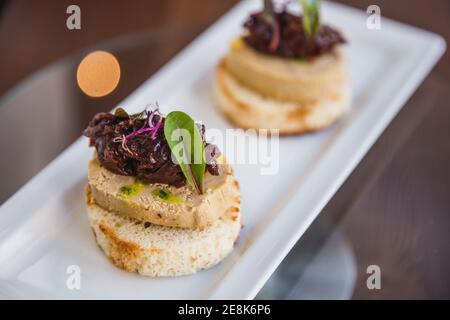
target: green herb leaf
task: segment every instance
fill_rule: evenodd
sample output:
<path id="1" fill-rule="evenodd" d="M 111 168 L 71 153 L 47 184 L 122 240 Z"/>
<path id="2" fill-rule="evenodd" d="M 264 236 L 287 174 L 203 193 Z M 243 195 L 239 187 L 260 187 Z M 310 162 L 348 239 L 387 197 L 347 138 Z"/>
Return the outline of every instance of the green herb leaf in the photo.
<path id="1" fill-rule="evenodd" d="M 272 24 L 275 17 L 275 12 L 272 0 L 264 0 L 263 3 L 264 4 L 263 11 L 263 18 L 270 24 Z"/>
<path id="2" fill-rule="evenodd" d="M 318 31 L 320 24 L 320 15 L 319 0 L 300 0 L 303 12 L 303 27 L 307 36 L 311 37 Z"/>
<path id="3" fill-rule="evenodd" d="M 262 12 L 262 16 L 263 18 L 266 22 L 268 24 L 272 27 L 272 35 L 271 40 L 269 45 L 269 49 L 272 51 L 276 51 L 280 43 L 280 29 L 279 22 L 277 18 L 273 2 L 273 0 L 264 0 L 263 3 L 264 3 L 264 7 Z"/>
<path id="4" fill-rule="evenodd" d="M 147 114 L 145 110 L 141 112 L 129 115 L 123 108 L 120 107 L 116 109 L 114 113 L 115 116 L 121 119 L 130 119 L 128 118 L 135 119 L 143 119 L 145 118 Z"/>
<path id="5" fill-rule="evenodd" d="M 124 119 L 128 119 L 129 117 L 128 113 L 122 108 L 120 107 L 116 109 L 114 115 L 119 118 Z"/>
<path id="6" fill-rule="evenodd" d="M 190 184 L 201 194 L 204 192 L 203 181 L 206 165 L 204 147 L 203 141 L 199 129 L 192 118 L 184 112 L 176 111 L 168 114 L 164 123 L 164 131 L 165 137 L 172 152 L 188 182 Z"/>

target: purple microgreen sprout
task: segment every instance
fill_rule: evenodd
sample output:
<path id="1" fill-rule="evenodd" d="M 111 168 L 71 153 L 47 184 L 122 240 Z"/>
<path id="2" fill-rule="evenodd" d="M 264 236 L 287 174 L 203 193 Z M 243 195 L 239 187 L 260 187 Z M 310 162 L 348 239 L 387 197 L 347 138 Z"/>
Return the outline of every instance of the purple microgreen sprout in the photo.
<path id="1" fill-rule="evenodd" d="M 127 140 L 137 136 L 143 133 L 148 132 L 153 132 L 154 130 L 154 128 L 152 127 L 145 127 L 140 129 L 139 129 L 127 135 L 126 135 L 124 139 Z"/>
<path id="2" fill-rule="evenodd" d="M 113 141 L 117 143 L 121 143 L 123 149 L 130 153 L 132 153 L 126 143 L 130 139 L 147 132 L 151 133 L 150 137 L 153 141 L 155 139 L 158 132 L 162 126 L 162 113 L 159 112 L 159 105 L 155 110 L 151 111 L 145 111 L 147 118 L 144 124 L 141 128 L 130 133 L 129 134 L 114 138 Z M 158 121 L 154 126 L 153 121 L 155 115 L 160 116 Z"/>
<path id="3" fill-rule="evenodd" d="M 153 141 L 156 137 L 156 133 L 157 134 L 162 125 L 162 119 L 160 116 L 160 119 L 156 125 L 155 126 L 151 136 L 151 137 Z"/>
<path id="4" fill-rule="evenodd" d="M 273 0 L 264 0 L 264 5 L 262 18 L 272 27 L 272 35 L 271 40 L 269 44 L 269 50 L 273 52 L 277 50 L 280 44 L 281 37 L 280 32 L 280 27 L 276 12 L 274 7 Z"/>

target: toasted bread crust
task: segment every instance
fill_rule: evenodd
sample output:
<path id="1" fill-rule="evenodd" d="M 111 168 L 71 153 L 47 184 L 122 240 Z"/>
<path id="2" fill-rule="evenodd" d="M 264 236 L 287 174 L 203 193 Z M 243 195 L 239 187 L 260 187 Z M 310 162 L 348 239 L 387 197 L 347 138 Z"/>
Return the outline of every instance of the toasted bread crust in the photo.
<path id="1" fill-rule="evenodd" d="M 94 234 L 101 234 L 104 238 L 103 243 L 108 243 L 108 248 L 107 250 L 109 254 L 108 257 L 116 266 L 128 272 L 138 272 L 137 264 L 139 260 L 139 255 L 142 254 L 141 249 L 139 246 L 133 243 L 122 240 L 118 237 L 112 228 L 108 227 L 108 225 L 104 223 L 100 222 L 97 227 L 101 231 Z M 150 251 L 157 250 L 156 253 L 158 252 L 158 249 L 154 249 Z M 94 225 L 94 231 L 96 228 Z"/>
<path id="2" fill-rule="evenodd" d="M 246 129 L 278 129 L 281 135 L 291 135 L 320 130 L 329 126 L 335 122 L 348 108 L 350 104 L 350 90 L 348 82 L 342 84 L 340 93 L 329 96 L 325 96 L 313 102 L 303 103 L 281 101 L 261 94 L 246 86 L 232 75 L 229 71 L 226 59 L 223 59 L 217 67 L 214 88 L 214 93 L 217 107 L 229 121 L 238 127 Z"/>
<path id="3" fill-rule="evenodd" d="M 86 189 L 86 203 L 89 219 L 98 245 L 114 265 L 128 272 L 135 272 L 145 276 L 161 277 L 187 275 L 212 266 L 219 262 L 230 253 L 239 234 L 242 225 L 239 204 L 235 203 L 227 210 L 226 214 L 207 228 L 202 230 L 192 230 L 166 227 L 154 225 L 145 225 L 137 220 L 107 211 L 96 205 L 89 186 Z"/>

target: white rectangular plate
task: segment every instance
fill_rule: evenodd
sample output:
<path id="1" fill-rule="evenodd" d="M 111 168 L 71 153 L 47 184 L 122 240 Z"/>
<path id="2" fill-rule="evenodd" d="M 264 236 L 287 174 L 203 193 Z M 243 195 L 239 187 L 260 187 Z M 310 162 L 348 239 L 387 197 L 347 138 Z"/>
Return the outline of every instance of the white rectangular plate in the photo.
<path id="1" fill-rule="evenodd" d="M 85 138 L 80 138 L 4 204 L 0 209 L 0 295 L 4 297 L 27 298 L 135 298 L 150 299 L 253 298 L 271 274 L 300 237 L 428 73 L 445 49 L 445 43 L 439 36 L 383 18 L 381 30 L 368 30 L 366 26 L 367 15 L 363 12 L 336 4 L 326 2 L 322 4 L 323 20 L 341 29 L 348 39 L 348 66 L 353 86 L 353 105 L 350 111 L 338 124 L 323 132 L 296 137 L 282 138 L 280 142 L 280 171 L 275 176 L 261 176 L 258 165 L 237 165 L 233 168 L 242 188 L 242 199 L 245 227 L 233 253 L 218 266 L 191 276 L 176 278 L 154 279 L 127 273 L 113 266 L 98 248 L 91 233 L 84 207 L 83 189 L 86 183 L 87 163 L 92 153 Z M 188 112 L 211 128 L 224 129 L 231 126 L 214 110 L 211 85 L 216 64 L 226 52 L 232 39 L 242 32 L 241 25 L 248 13 L 260 7 L 260 1 L 250 0 L 240 3 L 122 103 L 129 111 L 136 111 L 157 100 L 165 113 L 172 107 Z M 81 269 L 81 290 L 68 290 L 66 286 L 68 265 L 78 265 Z"/>

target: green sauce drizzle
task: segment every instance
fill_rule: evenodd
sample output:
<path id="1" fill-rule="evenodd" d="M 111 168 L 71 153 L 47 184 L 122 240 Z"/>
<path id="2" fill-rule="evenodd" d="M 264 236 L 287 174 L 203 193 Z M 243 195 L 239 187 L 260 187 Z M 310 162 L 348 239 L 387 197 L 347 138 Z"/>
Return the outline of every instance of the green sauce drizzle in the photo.
<path id="1" fill-rule="evenodd" d="M 297 63 L 301 64 L 307 61 L 305 60 L 307 59 L 301 58 L 293 58 L 292 60 Z"/>
<path id="2" fill-rule="evenodd" d="M 173 203 L 180 203 L 184 201 L 180 198 L 173 195 L 170 191 L 158 188 L 153 191 L 152 194 L 156 199 L 164 202 Z"/>
<path id="3" fill-rule="evenodd" d="M 146 186 L 146 184 L 139 182 L 135 182 L 135 183 L 128 185 L 122 186 L 119 191 L 121 197 L 128 199 L 137 195 L 141 192 L 143 191 L 143 190 Z"/>

